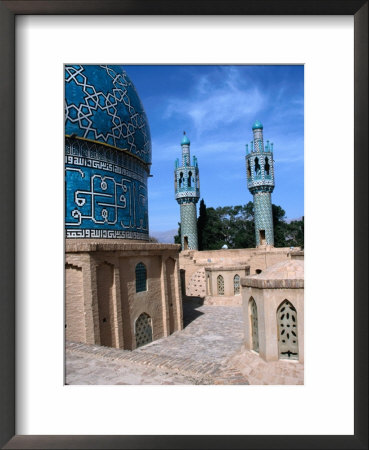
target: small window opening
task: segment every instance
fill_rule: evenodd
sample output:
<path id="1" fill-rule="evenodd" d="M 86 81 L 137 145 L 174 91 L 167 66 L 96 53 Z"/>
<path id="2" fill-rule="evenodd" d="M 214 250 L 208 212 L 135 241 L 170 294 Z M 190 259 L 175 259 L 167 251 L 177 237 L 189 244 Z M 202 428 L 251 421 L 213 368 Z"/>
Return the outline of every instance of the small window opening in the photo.
<path id="1" fill-rule="evenodd" d="M 255 173 L 256 175 L 260 175 L 261 171 L 259 161 L 259 160 L 256 156 L 255 161 Z"/>
<path id="2" fill-rule="evenodd" d="M 188 237 L 186 236 L 184 236 L 184 250 L 187 250 L 188 248 Z"/>
<path id="3" fill-rule="evenodd" d="M 262 273 L 262 270 L 260 269 L 256 269 L 256 274 L 258 274 Z"/>
<path id="4" fill-rule="evenodd" d="M 181 188 L 182 187 L 183 179 L 183 174 L 181 171 L 179 181 L 179 187 Z"/>
<path id="5" fill-rule="evenodd" d="M 248 160 L 247 169 L 247 174 L 250 179 L 251 176 L 251 171 L 250 160 Z"/>
<path id="6" fill-rule="evenodd" d="M 148 290 L 147 289 L 147 275 L 146 268 L 144 264 L 140 262 L 136 266 L 135 272 L 136 276 L 136 292 L 140 292 Z"/>
<path id="7" fill-rule="evenodd" d="M 268 157 L 266 157 L 265 160 L 265 171 L 266 175 L 269 175 L 270 173 L 270 166 L 268 161 Z"/>
<path id="8" fill-rule="evenodd" d="M 188 174 L 188 187 L 191 187 L 191 182 L 192 174 L 191 170 Z"/>
<path id="9" fill-rule="evenodd" d="M 259 232 L 260 244 L 262 245 L 266 243 L 265 234 L 265 230 L 259 230 Z"/>

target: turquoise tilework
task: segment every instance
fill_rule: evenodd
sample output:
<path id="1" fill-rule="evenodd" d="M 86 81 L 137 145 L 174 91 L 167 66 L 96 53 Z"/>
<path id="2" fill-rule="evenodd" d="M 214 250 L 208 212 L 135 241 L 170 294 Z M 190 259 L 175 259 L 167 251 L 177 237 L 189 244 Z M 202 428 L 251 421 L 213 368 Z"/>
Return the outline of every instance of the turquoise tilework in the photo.
<path id="1" fill-rule="evenodd" d="M 272 206 L 271 193 L 273 192 L 275 184 L 274 179 L 274 175 L 273 144 L 269 144 L 268 140 L 264 149 L 263 128 L 261 124 L 257 127 L 254 124 L 253 131 L 253 140 L 250 147 L 251 151 L 250 154 L 246 146 L 246 168 L 247 186 L 253 196 L 254 203 L 256 246 L 261 245 L 260 239 L 261 231 L 265 234 L 265 243 L 269 245 L 274 245 L 274 236 L 272 212 Z"/>
<path id="2" fill-rule="evenodd" d="M 182 150 L 182 164 L 180 167 L 178 158 L 175 162 L 174 180 L 175 196 L 176 200 L 180 206 L 181 224 L 181 239 L 182 249 L 198 249 L 197 220 L 196 204 L 200 196 L 200 187 L 199 172 L 197 159 L 194 155 L 191 166 L 190 145 L 190 141 L 185 134 L 181 144 Z M 187 238 L 187 247 L 185 244 L 185 238 Z"/>

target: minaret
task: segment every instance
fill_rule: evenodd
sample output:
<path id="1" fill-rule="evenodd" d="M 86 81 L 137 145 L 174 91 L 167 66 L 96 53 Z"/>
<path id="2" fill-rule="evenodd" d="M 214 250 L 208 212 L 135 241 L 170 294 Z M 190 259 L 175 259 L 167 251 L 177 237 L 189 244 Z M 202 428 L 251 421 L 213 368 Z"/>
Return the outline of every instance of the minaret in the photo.
<path id="1" fill-rule="evenodd" d="M 257 120 L 252 127 L 253 133 L 253 140 L 250 144 L 251 148 L 249 153 L 248 145 L 246 145 L 246 162 L 247 182 L 248 188 L 253 196 L 255 220 L 256 247 L 269 245 L 274 246 L 274 238 L 271 195 L 275 187 L 274 178 L 273 145 L 267 141 L 264 149 L 263 134 L 263 125 Z"/>
<path id="2" fill-rule="evenodd" d="M 175 198 L 180 206 L 181 222 L 181 240 L 182 250 L 198 250 L 197 224 L 197 218 L 196 205 L 200 196 L 199 173 L 197 159 L 194 155 L 191 166 L 190 151 L 190 141 L 185 133 L 181 142 L 182 152 L 182 161 L 181 166 L 178 158 L 175 163 Z"/>

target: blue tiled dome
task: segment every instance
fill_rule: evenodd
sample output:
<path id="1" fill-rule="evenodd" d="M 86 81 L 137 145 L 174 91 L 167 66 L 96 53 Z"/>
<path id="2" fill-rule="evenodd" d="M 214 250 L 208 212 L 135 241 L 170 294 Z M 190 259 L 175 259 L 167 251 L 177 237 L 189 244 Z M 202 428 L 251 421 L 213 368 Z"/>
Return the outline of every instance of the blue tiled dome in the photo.
<path id="1" fill-rule="evenodd" d="M 263 126 L 261 122 L 257 120 L 257 122 L 256 120 L 252 127 L 253 130 L 258 129 L 263 129 Z"/>
<path id="2" fill-rule="evenodd" d="M 74 135 L 79 138 L 108 145 L 133 154 L 147 163 L 151 163 L 151 140 L 148 122 L 143 106 L 133 84 L 121 66 L 95 65 L 65 65 L 65 135 L 70 136 Z"/>
<path id="3" fill-rule="evenodd" d="M 184 133 L 181 143 L 181 145 L 190 145 L 190 141 L 186 134 Z"/>

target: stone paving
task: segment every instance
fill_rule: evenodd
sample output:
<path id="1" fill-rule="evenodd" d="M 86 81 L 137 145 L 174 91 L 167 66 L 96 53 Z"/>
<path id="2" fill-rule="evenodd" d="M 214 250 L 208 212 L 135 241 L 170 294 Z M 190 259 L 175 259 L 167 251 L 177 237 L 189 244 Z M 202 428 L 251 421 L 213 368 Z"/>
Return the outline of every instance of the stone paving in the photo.
<path id="1" fill-rule="evenodd" d="M 246 379 L 237 369 L 227 366 L 226 360 L 240 349 L 242 342 L 242 312 L 240 307 L 216 306 L 204 306 L 201 299 L 192 298 L 184 301 L 184 329 L 165 338 L 160 339 L 133 351 L 129 351 L 104 347 L 73 343 L 66 343 L 66 384 L 248 384 Z"/>
<path id="2" fill-rule="evenodd" d="M 243 334 L 242 311 L 241 306 L 205 306 L 200 298 L 187 298 L 183 305 L 184 329 L 133 351 L 67 342 L 66 347 L 66 384 L 88 384 L 92 385 L 109 384 L 152 384 L 159 385 L 189 384 L 193 385 L 206 384 L 303 384 L 303 365 L 299 363 L 280 361 L 268 363 L 252 352 L 245 351 L 242 347 Z"/>

